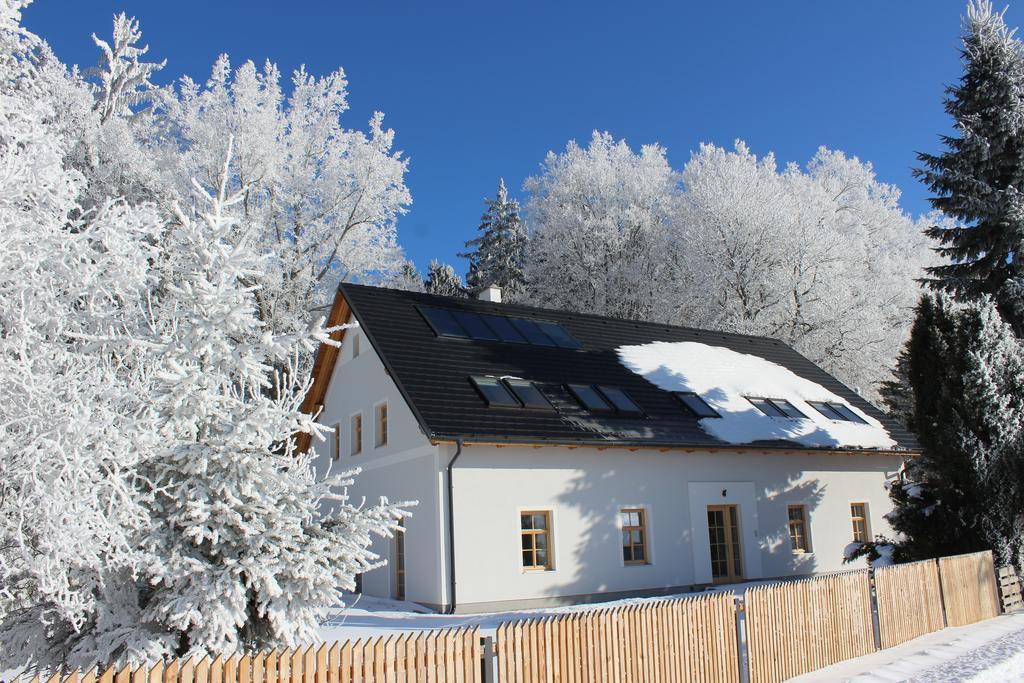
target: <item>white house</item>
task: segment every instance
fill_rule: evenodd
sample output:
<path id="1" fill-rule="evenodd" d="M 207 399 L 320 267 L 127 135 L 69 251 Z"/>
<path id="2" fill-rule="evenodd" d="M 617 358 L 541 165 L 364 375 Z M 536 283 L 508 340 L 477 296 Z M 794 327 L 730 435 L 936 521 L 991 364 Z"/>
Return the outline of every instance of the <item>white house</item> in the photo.
<path id="1" fill-rule="evenodd" d="M 305 407 L 337 430 L 333 438 L 315 445 L 319 468 L 363 468 L 350 493 L 369 499 L 418 500 L 402 534 L 375 547 L 390 564 L 361 578 L 365 594 L 411 600 L 439 610 L 474 612 L 677 592 L 701 585 L 841 570 L 846 545 L 890 530 L 883 516 L 891 509 L 885 486 L 916 447 L 913 437 L 849 389 L 784 344 L 774 340 L 512 305 L 493 300 L 459 299 L 347 284 L 340 286 L 330 323 L 359 322 L 344 333 L 342 348 L 321 347 Z"/>

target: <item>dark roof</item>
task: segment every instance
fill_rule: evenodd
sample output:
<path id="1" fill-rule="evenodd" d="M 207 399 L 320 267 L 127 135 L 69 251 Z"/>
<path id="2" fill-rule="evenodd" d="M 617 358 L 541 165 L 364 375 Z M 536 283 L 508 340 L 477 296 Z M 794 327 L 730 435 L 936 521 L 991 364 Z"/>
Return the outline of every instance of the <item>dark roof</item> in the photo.
<path id="1" fill-rule="evenodd" d="M 432 440 L 536 444 L 545 443 L 610 446 L 667 447 L 734 447 L 707 434 L 695 418 L 687 415 L 674 396 L 624 367 L 618 360 L 617 347 L 661 341 L 696 341 L 762 357 L 821 385 L 882 422 L 900 449 L 917 449 L 913 436 L 874 406 L 782 342 L 773 339 L 610 318 L 570 312 L 350 284 L 338 288 L 426 434 Z M 583 350 L 438 337 L 419 311 L 417 306 L 433 306 L 556 322 L 582 343 Z M 488 407 L 468 379 L 475 375 L 516 376 L 535 381 L 558 410 L 549 411 Z M 623 388 L 646 413 L 642 418 L 598 415 L 584 411 L 564 387 L 571 382 Z M 807 448 L 786 441 L 749 444 L 758 448 Z"/>

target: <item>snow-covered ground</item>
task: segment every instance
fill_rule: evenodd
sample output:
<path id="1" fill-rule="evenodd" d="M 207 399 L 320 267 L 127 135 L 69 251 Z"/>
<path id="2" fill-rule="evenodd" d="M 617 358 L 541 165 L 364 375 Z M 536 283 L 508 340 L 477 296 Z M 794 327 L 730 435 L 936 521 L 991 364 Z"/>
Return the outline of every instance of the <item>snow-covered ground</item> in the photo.
<path id="1" fill-rule="evenodd" d="M 321 635 L 327 642 L 426 629 L 440 629 L 467 626 L 479 626 L 483 635 L 493 635 L 502 622 L 560 614 L 660 600 L 681 595 L 626 599 L 601 603 L 537 609 L 462 615 L 442 615 L 425 609 L 413 603 L 349 594 L 344 594 L 344 601 L 349 607 L 334 614 L 321 628 Z M 748 587 L 772 582 L 764 581 L 730 585 L 700 593 L 684 594 L 689 596 L 707 593 L 713 590 L 727 590 L 739 594 Z"/>
<path id="2" fill-rule="evenodd" d="M 851 681 L 855 683 L 888 683 L 902 681 L 917 683 L 944 683 L 957 681 L 994 682 L 1024 681 L 1024 613 L 1007 615 L 969 626 L 948 629 L 923 636 L 903 645 L 847 661 L 792 679 L 793 683 L 831 683 L 839 681 Z"/>

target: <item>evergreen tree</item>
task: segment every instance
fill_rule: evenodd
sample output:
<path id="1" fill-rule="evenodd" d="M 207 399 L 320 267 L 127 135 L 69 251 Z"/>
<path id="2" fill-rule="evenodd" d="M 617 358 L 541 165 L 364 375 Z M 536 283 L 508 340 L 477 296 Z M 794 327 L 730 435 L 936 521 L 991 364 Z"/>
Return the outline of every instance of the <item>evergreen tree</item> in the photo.
<path id="1" fill-rule="evenodd" d="M 466 288 L 452 266 L 433 259 L 430 264 L 424 288 L 427 293 L 443 296 L 462 297 L 468 297 Z"/>
<path id="2" fill-rule="evenodd" d="M 957 304 L 943 295 L 925 295 L 920 302 L 905 356 L 905 369 L 914 397 L 909 422 L 915 427 L 923 454 L 908 463 L 899 481 L 889 488 L 895 510 L 887 517 L 898 535 L 896 559 L 913 560 L 992 548 L 999 562 L 1021 565 L 1024 536 L 1024 499 L 1021 485 L 1024 477 L 1024 350 L 989 298 L 967 304 Z"/>
<path id="3" fill-rule="evenodd" d="M 495 284 L 503 290 L 503 300 L 515 301 L 523 298 L 525 291 L 523 267 L 527 240 L 527 235 L 520 217 L 520 208 L 517 200 L 509 198 L 502 178 L 495 199 L 485 201 L 487 208 L 481 219 L 477 237 L 466 242 L 467 252 L 458 255 L 469 260 L 470 264 L 466 279 L 469 289 L 475 291 Z"/>
<path id="4" fill-rule="evenodd" d="M 412 261 L 406 261 L 395 275 L 385 282 L 389 288 L 407 291 L 420 292 L 424 292 L 424 282 L 422 277 L 415 265 Z"/>
<path id="5" fill-rule="evenodd" d="M 1024 65 L 1024 49 L 989 0 L 974 0 L 968 5 L 961 50 L 964 72 L 958 84 L 948 88 L 945 109 L 953 117 L 956 134 L 941 138 L 948 149 L 939 155 L 918 154 L 923 167 L 914 172 L 937 196 L 930 201 L 941 212 L 960 221 L 955 227 L 934 226 L 927 233 L 939 242 L 938 252 L 949 259 L 948 263 L 930 268 L 932 286 L 962 296 L 999 295 L 1002 308 L 1006 282 L 1022 277 L 1015 259 L 1024 236 Z"/>

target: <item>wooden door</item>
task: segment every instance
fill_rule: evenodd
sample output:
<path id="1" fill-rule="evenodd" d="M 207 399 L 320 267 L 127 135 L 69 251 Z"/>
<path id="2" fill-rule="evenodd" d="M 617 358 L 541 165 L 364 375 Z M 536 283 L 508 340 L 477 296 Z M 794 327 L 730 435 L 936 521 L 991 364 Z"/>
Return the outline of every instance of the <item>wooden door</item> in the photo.
<path id="1" fill-rule="evenodd" d="M 708 528 L 713 582 L 717 584 L 722 583 L 735 583 L 743 580 L 743 571 L 737 509 L 735 505 L 715 505 L 707 507 Z"/>

